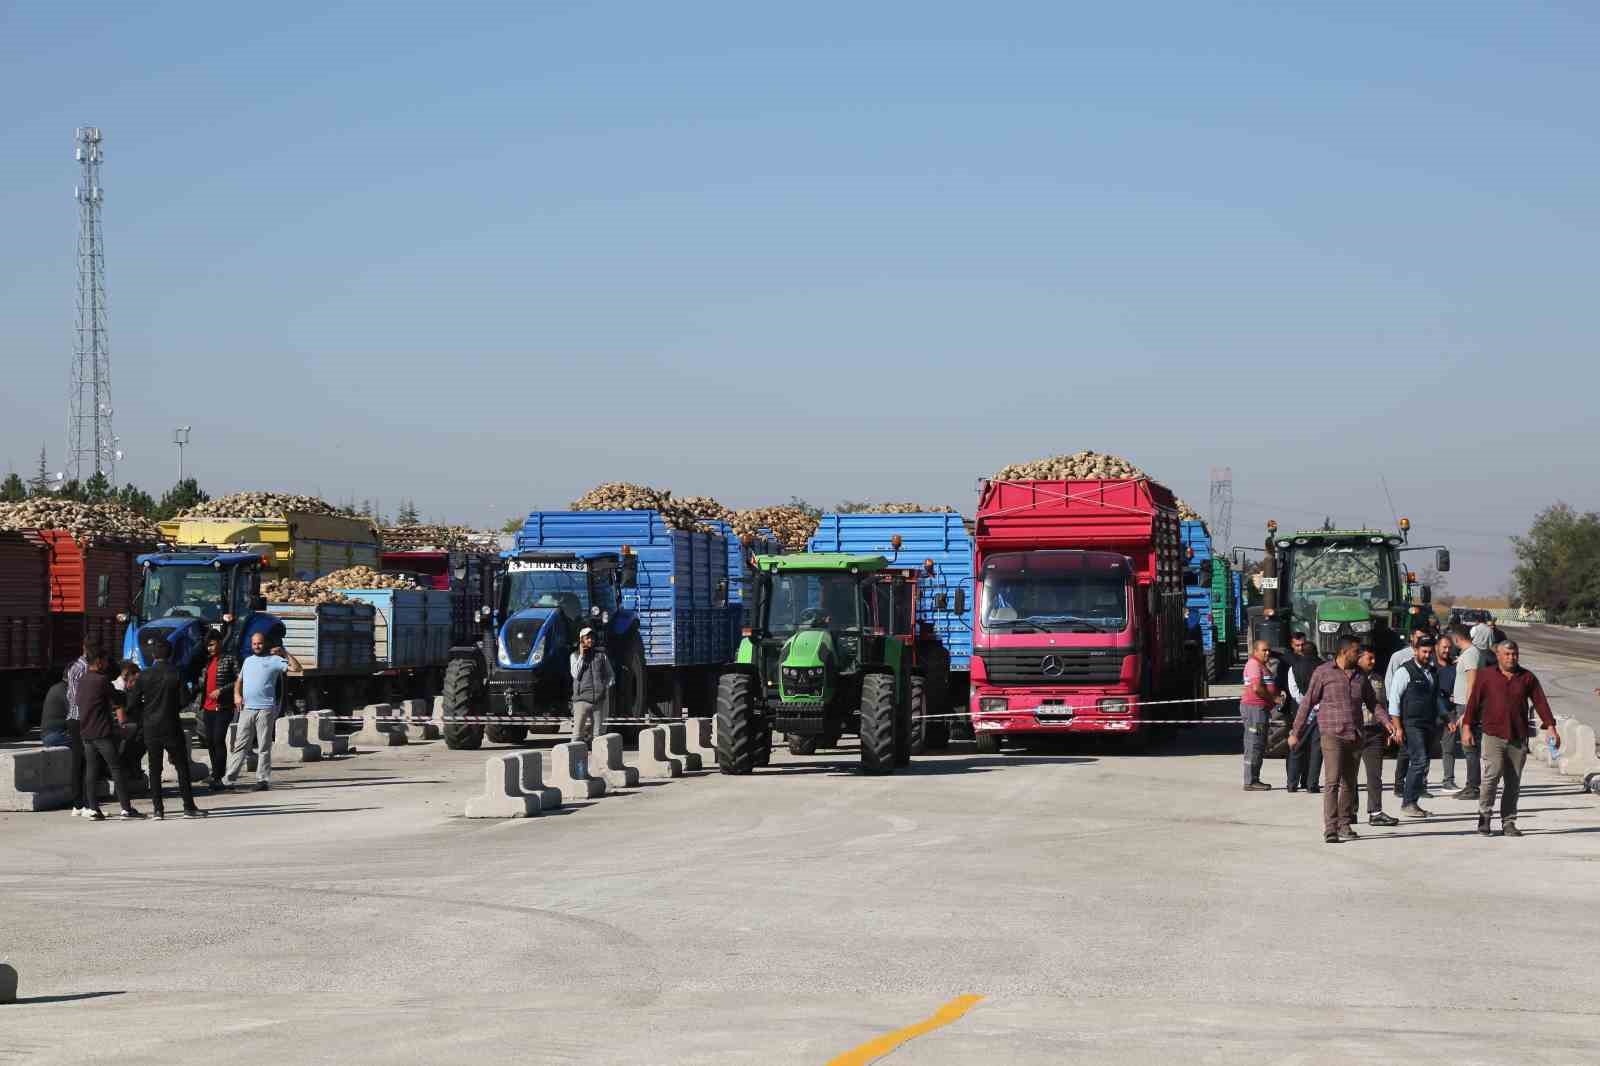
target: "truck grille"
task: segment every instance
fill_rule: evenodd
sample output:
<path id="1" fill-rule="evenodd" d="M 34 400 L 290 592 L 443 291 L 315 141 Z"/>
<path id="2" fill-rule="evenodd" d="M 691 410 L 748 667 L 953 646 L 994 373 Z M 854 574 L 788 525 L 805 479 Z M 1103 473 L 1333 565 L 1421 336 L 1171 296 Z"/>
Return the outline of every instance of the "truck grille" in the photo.
<path id="1" fill-rule="evenodd" d="M 986 651 L 978 653 L 984 664 L 990 682 L 1002 685 L 1107 684 L 1120 681 L 1123 658 L 1133 653 L 1133 648 L 1062 649 L 1046 648 L 1012 648 Z"/>

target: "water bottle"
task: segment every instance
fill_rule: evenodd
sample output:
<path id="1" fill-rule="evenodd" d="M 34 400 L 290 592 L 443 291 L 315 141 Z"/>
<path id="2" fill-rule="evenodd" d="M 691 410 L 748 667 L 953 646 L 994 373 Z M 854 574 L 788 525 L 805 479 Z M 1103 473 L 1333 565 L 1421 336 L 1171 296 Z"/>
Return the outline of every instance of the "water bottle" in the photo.
<path id="1" fill-rule="evenodd" d="M 1559 761 L 1558 753 L 1559 748 L 1554 737 L 1547 737 L 1547 743 L 1549 754 L 1550 763 L 1555 766 Z"/>

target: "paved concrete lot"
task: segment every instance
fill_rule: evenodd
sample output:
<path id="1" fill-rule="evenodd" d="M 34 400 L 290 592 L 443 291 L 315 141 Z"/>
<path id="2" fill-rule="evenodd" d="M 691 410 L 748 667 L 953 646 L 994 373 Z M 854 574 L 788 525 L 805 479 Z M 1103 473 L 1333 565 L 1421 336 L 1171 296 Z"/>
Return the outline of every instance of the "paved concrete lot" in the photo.
<path id="1" fill-rule="evenodd" d="M 481 779 L 484 754 L 449 752 L 438 742 L 283 770 L 273 791 L 208 801 L 217 815 L 203 823 L 92 824 L 58 814 L 0 816 L 0 955 L 20 970 L 22 1002 L 0 1008 L 0 1063 L 296 1062 L 821 1063 L 922 1020 L 961 995 L 985 997 L 963 1017 L 898 1046 L 890 1061 L 909 1064 L 1395 1061 L 1570 1063 L 1599 1062 L 1600 801 L 1544 769 L 1531 769 L 1519 840 L 1478 838 L 1468 803 L 1430 801 L 1438 816 L 1334 847 L 1321 843 L 1318 796 L 1240 793 L 1236 731 L 1218 727 L 1157 755 L 1131 755 L 1111 746 L 1065 745 L 1029 755 L 949 754 L 887 780 L 853 775 L 854 754 L 788 758 L 750 780 L 698 774 L 528 820 L 471 823 L 458 815 Z M 1519 633 L 1562 710 L 1596 710 L 1583 681 L 1600 666 L 1538 651 Z"/>

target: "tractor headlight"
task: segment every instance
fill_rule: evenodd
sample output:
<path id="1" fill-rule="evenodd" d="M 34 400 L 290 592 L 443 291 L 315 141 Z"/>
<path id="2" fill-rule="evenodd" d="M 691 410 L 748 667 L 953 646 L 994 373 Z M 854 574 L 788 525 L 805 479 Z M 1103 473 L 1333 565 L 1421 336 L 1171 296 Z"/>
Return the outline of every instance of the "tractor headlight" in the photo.
<path id="1" fill-rule="evenodd" d="M 1331 621 L 1318 622 L 1318 631 L 1322 633 L 1333 634 L 1337 633 L 1339 629 L 1339 623 Z"/>
<path id="2" fill-rule="evenodd" d="M 811 695 L 820 696 L 824 687 L 826 672 L 824 667 L 796 667 L 784 666 L 781 671 L 784 691 L 789 695 Z"/>
<path id="3" fill-rule="evenodd" d="M 1372 620 L 1366 620 L 1351 623 L 1351 632 L 1357 634 L 1363 634 L 1370 633 L 1373 627 Z"/>
<path id="4" fill-rule="evenodd" d="M 542 662 L 545 654 L 545 647 L 546 641 L 542 639 L 537 640 L 528 660 L 529 665 L 536 665 Z"/>

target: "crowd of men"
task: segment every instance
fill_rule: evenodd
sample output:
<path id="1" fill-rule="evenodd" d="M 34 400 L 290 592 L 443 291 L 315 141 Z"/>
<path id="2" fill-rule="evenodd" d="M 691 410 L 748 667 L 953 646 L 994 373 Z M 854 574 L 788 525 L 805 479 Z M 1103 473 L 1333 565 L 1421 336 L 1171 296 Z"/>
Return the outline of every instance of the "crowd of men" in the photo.
<path id="1" fill-rule="evenodd" d="M 1323 660 L 1305 632 L 1293 632 L 1288 653 L 1275 660 L 1266 641 L 1255 642 L 1245 668 L 1241 713 L 1244 730 L 1244 790 L 1258 792 L 1272 789 L 1260 776 L 1275 725 L 1288 745 L 1286 790 L 1322 794 L 1324 841 L 1335 844 L 1356 839 L 1358 771 L 1365 771 L 1368 825 L 1391 828 L 1401 821 L 1384 810 L 1383 754 L 1391 747 L 1397 750 L 1392 788 L 1404 819 L 1431 818 L 1420 802 L 1433 796 L 1427 786 L 1430 752 L 1437 746 L 1443 762 L 1441 788 L 1454 790 L 1453 799 L 1477 801 L 1479 834 L 1490 836 L 1497 795 L 1503 836 L 1522 836 L 1516 824 L 1522 772 L 1531 733 L 1530 710 L 1560 744 L 1551 708 L 1536 675 L 1520 666 L 1518 646 L 1485 621 L 1470 630 L 1457 622 L 1440 635 L 1421 627 L 1382 665 L 1374 648 L 1351 635 L 1339 638 L 1332 660 Z M 1457 761 L 1466 763 L 1466 784 L 1457 785 Z"/>

